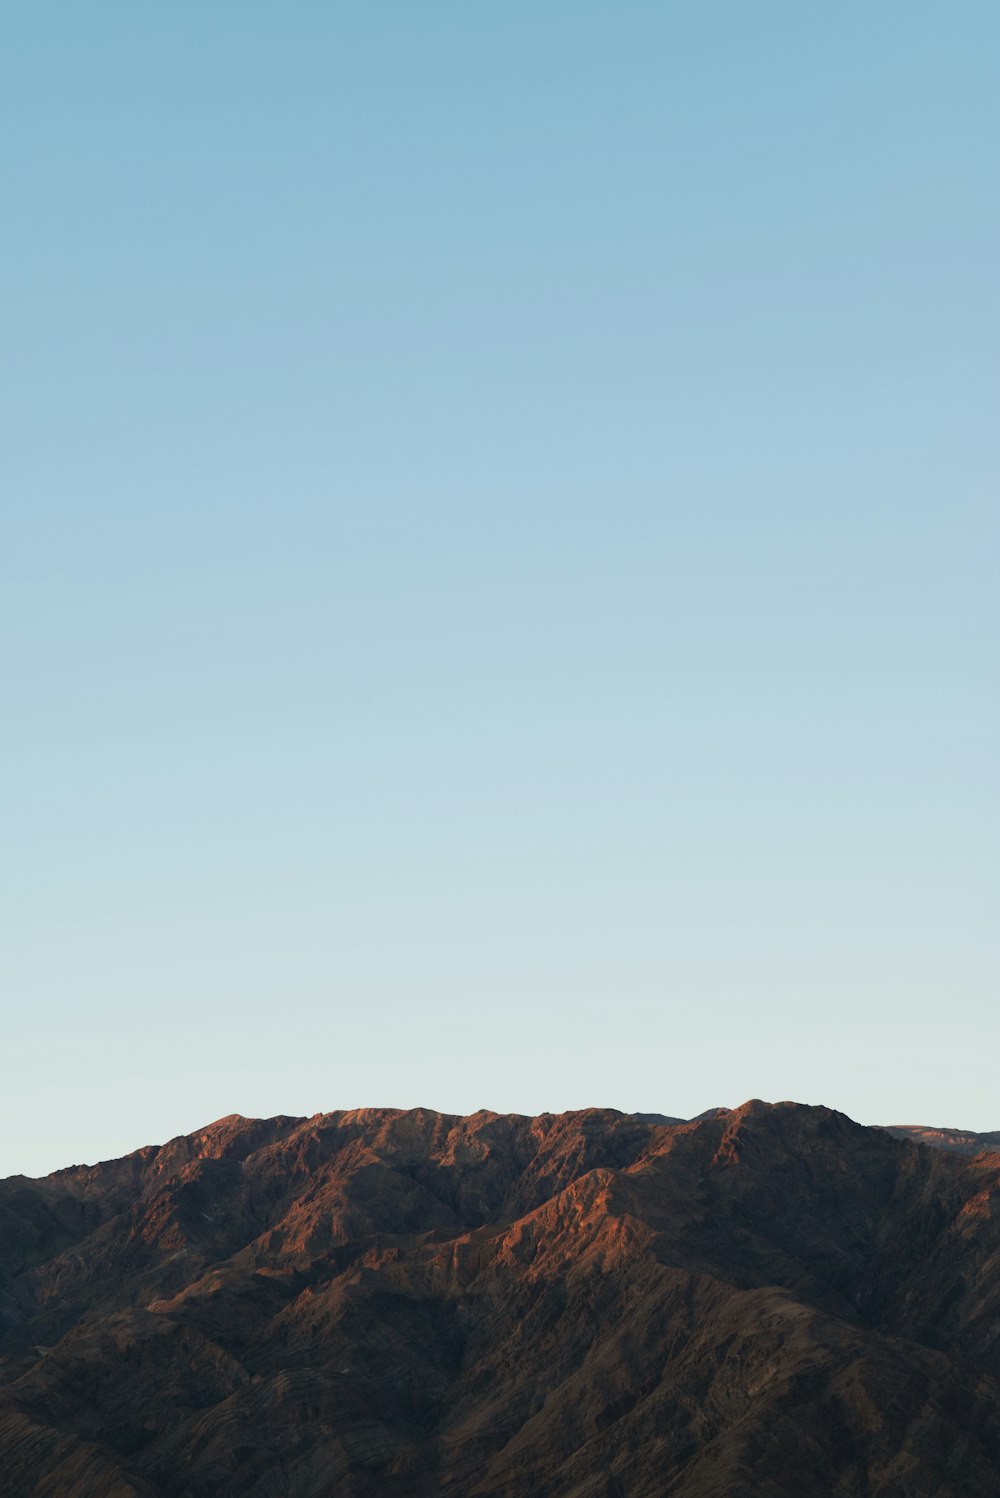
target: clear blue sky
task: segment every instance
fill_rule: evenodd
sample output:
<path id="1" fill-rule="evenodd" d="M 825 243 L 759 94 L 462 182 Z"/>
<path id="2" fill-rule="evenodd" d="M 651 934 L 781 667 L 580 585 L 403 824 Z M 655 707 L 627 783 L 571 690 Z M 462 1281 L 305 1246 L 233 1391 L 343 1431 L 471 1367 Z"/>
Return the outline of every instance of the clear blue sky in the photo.
<path id="1" fill-rule="evenodd" d="M 991 3 L 456 3 L 95 3 L 6 6 L 2 24 L 3 491 L 2 980 L 4 1054 L 0 1174 L 119 1154 L 233 1112 L 307 1112 L 368 1103 L 533 1112 L 594 1104 L 685 1114 L 754 1095 L 834 1104 L 861 1119 L 998 1127 L 998 494 L 1000 463 L 1000 8 Z"/>

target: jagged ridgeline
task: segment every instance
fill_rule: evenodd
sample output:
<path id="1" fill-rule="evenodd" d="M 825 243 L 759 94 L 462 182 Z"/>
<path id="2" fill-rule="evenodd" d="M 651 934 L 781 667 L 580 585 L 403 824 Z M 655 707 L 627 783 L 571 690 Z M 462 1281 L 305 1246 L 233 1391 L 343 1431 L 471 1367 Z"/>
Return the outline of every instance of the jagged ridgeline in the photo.
<path id="1" fill-rule="evenodd" d="M 0 1183 L 0 1473 L 7 1498 L 571 1498 L 899 1498 L 986 1498 L 1000 1481 L 1000 1158 L 966 1135 L 965 1154 L 860 1126 L 828 1109 L 754 1102 L 689 1122 L 596 1109 L 538 1118 L 380 1109 L 256 1121 L 231 1116 L 193 1135 L 104 1164 Z"/>

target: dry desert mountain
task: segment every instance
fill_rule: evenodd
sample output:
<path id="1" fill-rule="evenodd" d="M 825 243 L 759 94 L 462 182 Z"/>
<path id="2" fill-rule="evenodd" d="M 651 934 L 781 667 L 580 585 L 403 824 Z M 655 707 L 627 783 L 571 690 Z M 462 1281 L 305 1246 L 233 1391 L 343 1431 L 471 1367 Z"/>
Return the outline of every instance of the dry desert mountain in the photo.
<path id="1" fill-rule="evenodd" d="M 601 1109 L 535 1117 L 369 1109 L 304 1118 L 225 1118 L 195 1134 L 103 1164 L 0 1182 L 0 1491 L 8 1498 L 672 1498 L 993 1498 L 1000 1481 L 1000 1136 L 910 1127 L 866 1128 L 827 1108 L 754 1101 L 687 1121 Z"/>

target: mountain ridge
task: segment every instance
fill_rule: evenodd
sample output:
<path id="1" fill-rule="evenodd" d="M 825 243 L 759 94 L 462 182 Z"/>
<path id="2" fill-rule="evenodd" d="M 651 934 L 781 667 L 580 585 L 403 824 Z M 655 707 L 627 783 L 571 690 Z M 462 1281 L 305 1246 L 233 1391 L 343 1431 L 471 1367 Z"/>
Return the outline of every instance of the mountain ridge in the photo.
<path id="1" fill-rule="evenodd" d="M 491 1109 L 482 1109 L 465 1116 L 419 1105 L 412 1109 L 367 1107 L 306 1115 L 273 1115 L 263 1119 L 235 1112 L 224 1115 L 188 1133 L 172 1136 L 162 1144 L 145 1144 L 125 1153 L 92 1163 L 77 1162 L 37 1176 L 16 1172 L 7 1177 L 0 1177 L 0 1185 L 12 1180 L 43 1181 L 83 1169 L 91 1169 L 163 1150 L 179 1142 L 199 1139 L 226 1126 L 287 1122 L 302 1125 L 324 1119 L 417 1113 L 436 1114 L 443 1118 L 476 1117 L 481 1116 L 519 1118 L 565 1117 L 596 1111 L 632 1118 L 642 1122 L 671 1127 L 727 1116 L 738 1110 L 725 1106 L 711 1107 L 689 1118 L 655 1112 L 632 1111 L 609 1108 L 567 1110 L 561 1114 L 501 1114 Z M 898 1138 L 966 1154 L 977 1154 L 983 1149 L 1000 1149 L 1000 1131 L 975 1131 L 953 1126 L 898 1124 L 859 1125 L 882 1129 Z"/>
<path id="2" fill-rule="evenodd" d="M 190 1134 L 102 1163 L 0 1182 L 0 1456 L 11 1498 L 201 1498 L 245 1494 L 258 1498 L 491 1498 L 520 1493 L 570 1498 L 705 1498 L 832 1493 L 845 1498 L 992 1493 L 1000 1463 L 1000 1293 L 997 1289 L 1000 1160 L 860 1125 L 833 1109 L 753 1100 L 678 1123 L 599 1108 L 536 1116 L 369 1108 L 257 1121 L 230 1114 Z"/>

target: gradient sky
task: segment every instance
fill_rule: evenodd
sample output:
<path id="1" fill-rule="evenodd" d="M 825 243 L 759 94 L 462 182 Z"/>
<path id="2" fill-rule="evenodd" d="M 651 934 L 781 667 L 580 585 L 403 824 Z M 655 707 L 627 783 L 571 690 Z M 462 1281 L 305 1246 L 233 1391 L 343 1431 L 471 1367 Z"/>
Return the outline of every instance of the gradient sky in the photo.
<path id="1" fill-rule="evenodd" d="M 861 1119 L 1000 1128 L 997 900 L 1000 385 L 1000 7 L 989 3 L 635 2 L 134 4 L 5 7 L 0 50 L 4 518 L 0 554 L 3 660 L 0 1172 L 37 1172 L 154 1143 L 226 1113 L 305 1113 L 364 1104 L 535 1112 L 596 1104 L 683 1114 L 756 1096 L 829 1103 Z"/>

